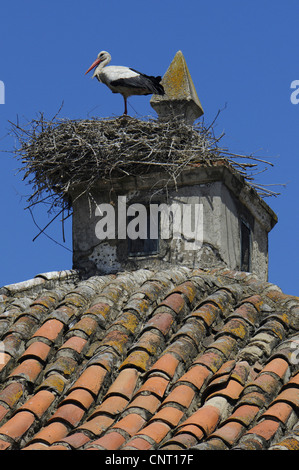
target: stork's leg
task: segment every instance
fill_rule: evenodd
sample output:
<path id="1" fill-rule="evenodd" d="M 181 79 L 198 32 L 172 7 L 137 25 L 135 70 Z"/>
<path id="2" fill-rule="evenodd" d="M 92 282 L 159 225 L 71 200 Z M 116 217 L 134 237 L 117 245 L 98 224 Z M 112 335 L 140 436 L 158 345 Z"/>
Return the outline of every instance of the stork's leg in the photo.
<path id="1" fill-rule="evenodd" d="M 124 115 L 127 115 L 127 98 L 124 96 L 123 95 L 125 108 L 124 111 Z"/>

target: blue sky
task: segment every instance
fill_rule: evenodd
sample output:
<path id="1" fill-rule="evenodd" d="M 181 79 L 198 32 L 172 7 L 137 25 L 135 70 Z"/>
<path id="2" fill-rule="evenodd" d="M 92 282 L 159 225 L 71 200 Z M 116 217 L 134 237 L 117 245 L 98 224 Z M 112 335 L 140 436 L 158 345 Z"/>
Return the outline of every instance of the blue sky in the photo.
<path id="1" fill-rule="evenodd" d="M 11 0 L 1 4 L 0 53 L 0 80 L 5 84 L 5 104 L 0 104 L 0 147 L 1 165 L 0 180 L 1 220 L 0 243 L 0 286 L 30 278 L 41 272 L 72 268 L 72 254 L 71 219 L 66 223 L 66 243 L 62 241 L 61 223 L 53 223 L 46 232 L 65 247 L 60 246 L 42 235 L 32 241 L 39 232 L 26 208 L 26 198 L 32 189 L 22 181 L 22 174 L 16 172 L 20 165 L 9 152 L 16 142 L 8 135 L 9 121 L 25 124 L 42 112 L 51 119 L 64 101 L 60 117 L 83 119 L 95 116 L 104 117 L 118 116 L 124 111 L 121 95 L 113 95 L 105 86 L 83 75 L 100 50 L 109 50 L 114 65 L 127 65 L 150 75 L 164 75 L 177 50 L 182 50 L 205 113 L 205 123 L 211 123 L 219 109 L 226 107 L 217 120 L 216 133 L 226 132 L 222 144 L 234 152 L 259 155 L 275 165 L 256 179 L 262 184 L 287 184 L 272 188 L 281 192 L 279 197 L 265 200 L 277 214 L 279 221 L 269 236 L 269 281 L 279 285 L 285 293 L 299 295 L 299 235 L 298 198 L 299 150 L 298 141 L 299 105 L 291 104 L 291 82 L 299 79 L 298 58 L 299 32 L 298 24 L 299 5 L 297 0 L 271 1 L 207 0 L 152 0 L 148 2 L 132 0 L 110 2 L 97 0 L 54 0 L 47 2 L 32 0 Z M 150 97 L 132 97 L 129 101 L 129 114 L 136 116 L 156 116 L 149 103 Z M 42 228 L 50 220 L 43 206 L 34 212 L 35 219 Z"/>

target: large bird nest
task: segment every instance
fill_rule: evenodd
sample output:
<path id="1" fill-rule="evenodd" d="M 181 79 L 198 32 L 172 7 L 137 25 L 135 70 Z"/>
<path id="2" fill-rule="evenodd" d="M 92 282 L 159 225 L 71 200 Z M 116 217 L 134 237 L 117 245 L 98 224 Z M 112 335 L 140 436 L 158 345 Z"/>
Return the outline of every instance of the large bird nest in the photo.
<path id="1" fill-rule="evenodd" d="M 164 169 L 173 180 L 188 166 L 196 164 L 213 165 L 221 160 L 237 170 L 245 179 L 262 196 L 276 195 L 276 193 L 254 183 L 254 173 L 259 171 L 259 164 L 272 165 L 264 160 L 252 156 L 236 155 L 219 146 L 220 137 L 214 136 L 213 125 L 205 126 L 201 123 L 190 126 L 180 120 L 169 120 L 164 121 L 152 119 L 142 120 L 130 117 L 75 120 L 55 118 L 48 122 L 41 113 L 37 119 L 30 121 L 25 127 L 12 123 L 12 131 L 17 138 L 18 145 L 14 151 L 16 156 L 21 162 L 21 168 L 24 172 L 24 177 L 34 190 L 28 198 L 28 208 L 42 202 L 49 204 L 51 210 L 64 208 L 69 202 L 69 191 L 79 185 L 87 192 L 99 178 L 108 180 L 133 175 L 138 175 Z"/>

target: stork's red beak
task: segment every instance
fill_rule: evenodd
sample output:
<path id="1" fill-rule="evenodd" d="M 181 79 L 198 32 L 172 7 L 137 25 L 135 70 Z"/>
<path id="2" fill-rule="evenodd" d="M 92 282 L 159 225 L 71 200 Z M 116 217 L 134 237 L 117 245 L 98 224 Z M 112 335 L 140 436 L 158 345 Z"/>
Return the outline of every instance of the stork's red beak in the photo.
<path id="1" fill-rule="evenodd" d="M 89 72 L 101 62 L 101 59 L 97 58 L 92 64 L 89 68 L 85 73 L 85 75 Z"/>

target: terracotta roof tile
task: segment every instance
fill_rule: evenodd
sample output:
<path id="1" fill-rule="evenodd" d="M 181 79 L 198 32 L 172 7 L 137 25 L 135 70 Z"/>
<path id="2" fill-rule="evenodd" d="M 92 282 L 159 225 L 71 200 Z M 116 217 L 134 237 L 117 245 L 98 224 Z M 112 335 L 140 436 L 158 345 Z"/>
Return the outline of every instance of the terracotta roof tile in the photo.
<path id="1" fill-rule="evenodd" d="M 188 337 L 183 335 L 184 336 L 180 336 L 167 346 L 165 350 L 166 353 L 170 353 L 176 357 L 178 357 L 181 361 L 187 365 L 190 364 L 191 359 L 196 355 L 198 351 L 194 342 Z"/>
<path id="2" fill-rule="evenodd" d="M 66 404 L 62 404 L 54 413 L 50 418 L 49 423 L 58 421 L 66 423 L 69 426 L 74 427 L 78 426 L 82 419 L 85 413 L 84 409 L 77 405 L 72 403 L 68 403 Z"/>
<path id="3" fill-rule="evenodd" d="M 299 397 L 298 388 L 287 388 L 277 395 L 277 396 L 274 401 L 274 403 L 279 402 L 284 402 L 289 404 L 297 410 L 299 409 Z"/>
<path id="4" fill-rule="evenodd" d="M 211 371 L 204 366 L 200 364 L 194 364 L 189 370 L 178 379 L 178 382 L 187 383 L 194 386 L 196 390 L 197 389 L 200 390 L 204 384 L 207 379 L 207 378 L 211 376 Z"/>
<path id="5" fill-rule="evenodd" d="M 127 414 L 113 425 L 112 429 L 119 429 L 131 436 L 135 434 L 146 424 L 146 420 L 139 414 L 134 412 L 135 411 L 131 411 L 131 412 Z"/>
<path id="6" fill-rule="evenodd" d="M 183 433 L 176 436 L 172 439 L 171 439 L 160 448 L 164 451 L 168 450 L 179 451 L 183 449 L 184 450 L 194 446 L 198 443 L 198 440 L 191 434 L 187 433 Z"/>
<path id="7" fill-rule="evenodd" d="M 37 277 L 36 281 L 7 286 L 0 291 L 0 333 L 2 361 L 0 369 L 0 449 L 57 450 L 152 450 L 297 449 L 299 440 L 298 413 L 299 405 L 298 396 L 299 298 L 282 294 L 276 286 L 259 280 L 255 275 L 220 268 L 200 270 L 177 266 L 158 270 L 145 269 L 80 279 L 77 272 L 49 273 Z"/>
<path id="8" fill-rule="evenodd" d="M 3 338 L 3 345 L 5 350 L 8 355 L 15 359 L 18 355 L 24 351 L 24 344 L 19 336 L 13 334 L 9 334 Z"/>
<path id="9" fill-rule="evenodd" d="M 21 406 L 20 410 L 22 410 L 31 411 L 36 417 L 40 419 L 46 411 L 48 411 L 49 407 L 51 406 L 55 399 L 55 394 L 54 396 L 51 392 L 44 390 L 42 390 L 38 392 L 33 397 L 28 400 Z"/>
<path id="10" fill-rule="evenodd" d="M 138 379 L 139 375 L 140 375 L 139 371 L 133 368 L 128 368 L 121 370 L 119 374 L 113 383 L 109 388 L 107 392 L 106 397 L 113 395 L 120 395 L 128 400 L 132 398 Z"/>
<path id="11" fill-rule="evenodd" d="M 13 370 L 9 376 L 10 378 L 14 378 L 23 379 L 31 383 L 35 382 L 42 371 L 43 367 L 41 363 L 37 360 L 33 359 L 26 359 Z"/>
<path id="12" fill-rule="evenodd" d="M 243 450 L 265 450 L 267 447 L 268 449 L 266 441 L 261 437 L 257 435 L 253 434 L 249 435 L 245 434 L 245 436 L 243 435 L 239 441 L 232 449 Z"/>
<path id="13" fill-rule="evenodd" d="M 177 368 L 180 363 L 179 359 L 169 353 L 165 353 L 153 364 L 149 370 L 149 373 L 160 372 L 166 374 L 169 378 L 173 378 Z"/>
<path id="14" fill-rule="evenodd" d="M 220 289 L 213 293 L 202 303 L 203 306 L 206 302 L 211 303 L 216 305 L 223 315 L 224 312 L 231 303 L 232 301 L 232 296 L 228 291 L 227 289 Z"/>
<path id="15" fill-rule="evenodd" d="M 143 392 L 150 393 L 151 393 L 158 397 L 158 398 L 162 398 L 169 384 L 169 380 L 163 377 L 157 376 L 152 376 L 154 377 L 149 377 L 145 382 L 139 389 L 137 392 L 139 394 Z"/>
<path id="16" fill-rule="evenodd" d="M 91 348 L 90 350 L 86 351 L 86 358 L 88 361 L 88 365 L 96 365 L 100 366 L 104 369 L 110 374 L 115 366 L 117 358 L 116 353 L 113 351 L 99 348 L 100 342 L 96 341 L 93 343 L 94 349 Z"/>
<path id="17" fill-rule="evenodd" d="M 268 320 L 257 330 L 258 334 L 260 332 L 268 332 L 278 337 L 278 338 L 281 342 L 285 337 L 285 331 L 284 327 L 279 321 L 273 320 Z"/>
<path id="18" fill-rule="evenodd" d="M 12 358 L 9 353 L 8 355 L 7 353 L 2 351 L 1 353 L 0 351 L 1 356 L 0 373 L 0 379 L 7 374 L 6 373 L 6 372 L 9 366 L 8 364 L 13 362 Z"/>
<path id="19" fill-rule="evenodd" d="M 57 373 L 63 376 L 64 378 L 69 379 L 73 374 L 76 370 L 78 366 L 76 359 L 66 356 L 57 356 L 55 360 L 47 367 L 47 373 Z"/>
<path id="20" fill-rule="evenodd" d="M 238 422 L 232 421 L 227 423 L 222 426 L 217 430 L 211 434 L 210 438 L 219 438 L 224 441 L 224 443 L 230 446 L 237 442 L 242 435 L 245 431 L 245 427 L 240 423 Z"/>
<path id="21" fill-rule="evenodd" d="M 95 435 L 93 436 L 98 436 L 102 434 L 104 432 L 114 423 L 114 419 L 110 416 L 101 415 L 97 416 L 96 416 L 80 425 L 77 429 L 81 432 L 85 433 L 86 431 L 91 433 Z"/>
<path id="22" fill-rule="evenodd" d="M 108 316 L 111 311 L 111 307 L 109 304 L 102 302 L 98 302 L 88 308 L 85 313 L 87 315 L 94 316 L 97 322 L 103 327 L 105 326 L 106 321 L 106 317 Z"/>
<path id="23" fill-rule="evenodd" d="M 59 321 L 55 319 L 50 319 L 52 320 L 48 320 L 34 333 L 33 338 L 37 337 L 44 338 L 48 339 L 49 341 L 54 342 L 57 338 L 60 333 L 62 333 L 63 328 L 63 324 Z"/>
<path id="24" fill-rule="evenodd" d="M 156 329 L 161 332 L 164 336 L 167 336 L 170 331 L 172 326 L 175 322 L 174 315 L 168 311 L 164 308 L 163 312 L 163 308 L 159 307 L 155 312 L 153 316 L 149 319 L 145 326 L 144 330 L 152 328 L 152 329 Z"/>
<path id="25" fill-rule="evenodd" d="M 272 376 L 271 374 L 267 373 L 261 373 L 254 381 L 254 382 L 250 384 L 250 383 L 246 386 L 246 390 L 251 389 L 256 390 L 260 390 L 268 396 L 272 397 L 279 389 L 280 387 L 279 381 Z"/>
<path id="26" fill-rule="evenodd" d="M 196 437 L 196 441 L 193 445 L 198 444 L 196 443 L 200 441 L 205 438 L 205 433 L 202 428 L 199 427 L 195 425 L 189 424 L 185 424 L 182 428 L 178 429 L 174 436 L 167 442 L 177 441 L 177 438 L 181 438 L 179 437 L 185 434 L 187 434 L 192 435 L 195 439 Z"/>
<path id="27" fill-rule="evenodd" d="M 7 449 L 11 448 L 11 443 L 7 441 L 0 439 L 0 450 L 9 450 Z"/>
<path id="28" fill-rule="evenodd" d="M 87 451 L 88 450 L 116 450 L 120 448 L 124 443 L 125 441 L 125 437 L 120 433 L 116 431 L 113 431 L 108 433 L 104 436 L 98 439 L 93 441 L 92 444 L 86 446 Z"/>
<path id="29" fill-rule="evenodd" d="M 228 378 L 233 370 L 237 362 L 233 359 L 225 362 L 226 363 L 221 364 L 221 366 L 213 375 L 212 379 L 210 380 L 209 381 L 209 385 L 216 382 L 221 382 L 219 383 L 227 382 Z"/>
<path id="30" fill-rule="evenodd" d="M 286 423 L 292 411 L 292 407 L 286 403 L 281 402 L 283 403 L 275 403 L 268 408 L 263 414 L 262 416 L 265 417 L 271 417 L 274 419 L 276 418 L 283 423 Z"/>
<path id="31" fill-rule="evenodd" d="M 195 346 L 197 349 L 199 348 L 201 343 L 205 336 L 206 330 L 204 325 L 195 318 L 193 318 L 189 317 L 186 321 L 184 325 L 181 327 L 177 333 L 173 335 L 174 340 L 175 339 L 179 339 L 181 336 L 182 338 L 186 337 L 193 342 Z"/>
<path id="32" fill-rule="evenodd" d="M 243 390 L 243 386 L 238 382 L 234 380 L 229 380 L 225 387 L 222 388 L 206 396 L 206 399 L 209 399 L 215 396 L 223 396 L 230 400 L 235 401 L 238 399 L 241 394 Z"/>
<path id="33" fill-rule="evenodd" d="M 142 450 L 142 451 L 146 450 L 150 450 L 152 447 L 152 446 L 151 442 L 150 442 L 144 438 L 140 437 L 135 437 L 131 439 L 128 444 L 123 447 L 123 449 L 132 450 Z"/>
<path id="34" fill-rule="evenodd" d="M 23 360 L 29 358 L 33 358 L 38 360 L 42 362 L 46 362 L 47 358 L 51 351 L 51 347 L 47 344 L 41 341 L 34 341 L 24 352 L 20 358 L 20 360 Z"/>
<path id="35" fill-rule="evenodd" d="M 197 364 L 205 366 L 209 371 L 210 372 L 215 373 L 222 365 L 225 360 L 224 356 L 218 351 L 216 350 L 209 349 L 209 350 L 204 353 L 204 354 L 200 355 L 195 359 L 194 364 Z"/>
<path id="36" fill-rule="evenodd" d="M 100 366 L 95 365 L 91 365 L 85 369 L 80 375 L 71 387 L 71 390 L 79 389 L 82 388 L 88 391 L 96 397 L 107 373 L 106 369 Z"/>
<path id="37" fill-rule="evenodd" d="M 60 404 L 65 404 L 72 403 L 87 410 L 91 405 L 94 402 L 94 398 L 92 394 L 88 391 L 84 389 L 79 388 L 72 391 L 64 398 Z"/>
<path id="38" fill-rule="evenodd" d="M 281 379 L 282 379 L 282 381 L 289 371 L 289 366 L 288 362 L 281 358 L 276 358 L 271 361 L 263 368 L 263 372 L 269 372 L 275 374 Z"/>
<path id="39" fill-rule="evenodd" d="M 183 407 L 188 408 L 190 405 L 195 395 L 195 391 L 190 387 L 186 385 L 182 384 L 183 385 L 178 385 L 174 388 L 172 389 L 168 395 L 164 400 L 163 403 L 176 403 L 182 406 Z"/>
<path id="40" fill-rule="evenodd" d="M 10 411 L 8 407 L 7 409 L 7 407 L 2 405 L 1 403 L 0 406 L 0 423 L 3 419 L 9 412 Z"/>
<path id="41" fill-rule="evenodd" d="M 220 337 L 214 341 L 211 345 L 209 345 L 207 349 L 217 350 L 218 351 L 223 355 L 226 360 L 230 358 L 237 350 L 237 346 L 238 346 L 237 342 L 238 341 L 233 338 L 225 335 Z"/>
<path id="42" fill-rule="evenodd" d="M 151 441 L 154 446 L 155 442 L 157 444 L 161 443 L 168 434 L 170 432 L 171 428 L 169 425 L 161 421 L 155 421 L 150 423 L 137 433 L 136 432 L 136 436 L 148 438 L 150 443 Z M 130 441 L 128 441 L 127 445 L 130 445 Z"/>
<path id="43" fill-rule="evenodd" d="M 76 432 L 75 434 L 71 434 L 67 437 L 63 438 L 60 442 L 66 443 L 72 449 L 78 449 L 83 446 L 90 441 L 90 438 L 87 436 L 82 432 Z"/>
<path id="44" fill-rule="evenodd" d="M 192 312 L 191 316 L 197 318 L 203 322 L 207 329 L 211 327 L 216 321 L 219 315 L 219 310 L 218 306 L 217 306 L 212 303 L 205 303 L 198 308 L 194 311 Z"/>
<path id="45" fill-rule="evenodd" d="M 33 413 L 26 411 L 20 411 L 15 414 L 12 418 L 0 427 L 0 436 L 2 437 L 3 435 L 14 441 L 18 441 L 22 437 L 23 437 L 26 432 L 28 432 L 31 427 L 34 423 L 35 417 Z"/>
<path id="46" fill-rule="evenodd" d="M 50 450 L 50 446 L 44 443 L 34 443 L 32 444 L 27 446 L 22 449 L 23 450 L 27 451 L 38 450 L 36 451 Z"/>
<path id="47" fill-rule="evenodd" d="M 96 407 L 90 417 L 91 418 L 101 414 L 106 415 L 108 415 L 112 417 L 115 417 L 121 413 L 127 406 L 129 402 L 130 401 L 122 396 L 113 395 L 106 398 L 105 398 L 101 404 Z"/>
<path id="48" fill-rule="evenodd" d="M 177 314 L 181 313 L 182 311 L 185 307 L 185 302 L 183 296 L 177 293 L 173 293 L 166 297 L 165 299 L 162 303 L 162 305 L 164 305 L 170 308 Z"/>
<path id="49" fill-rule="evenodd" d="M 143 333 L 140 338 L 136 341 L 132 350 L 137 349 L 143 349 L 147 352 L 152 356 L 160 355 L 164 348 L 164 338 L 160 335 L 158 331 L 152 330 Z"/>
<path id="50" fill-rule="evenodd" d="M 242 395 L 240 398 L 239 402 L 238 402 L 240 406 L 243 405 L 249 405 L 256 406 L 261 409 L 267 406 L 267 402 L 268 402 L 267 398 L 262 392 L 262 391 L 258 392 L 256 391 L 246 392 L 246 390 L 244 390 Z"/>
<path id="51" fill-rule="evenodd" d="M 128 355 L 121 365 L 120 369 L 122 370 L 123 369 L 127 367 L 134 367 L 141 372 L 145 372 L 149 369 L 152 364 L 152 359 L 150 355 L 147 351 L 139 350 L 134 350 Z"/>
<path id="52" fill-rule="evenodd" d="M 259 317 L 259 313 L 256 308 L 252 304 L 248 302 L 248 298 L 246 303 L 245 302 L 232 313 L 231 316 L 238 318 L 240 318 L 246 320 L 249 324 L 250 325 L 254 326 L 256 323 Z"/>
<path id="53" fill-rule="evenodd" d="M 139 323 L 139 319 L 137 315 L 133 312 L 131 311 L 127 311 L 123 313 L 119 316 L 119 318 L 114 323 L 115 326 L 120 325 L 121 328 L 125 330 L 129 333 L 133 335 L 134 335 L 138 327 Z"/>
<path id="54" fill-rule="evenodd" d="M 243 340 L 247 337 L 248 338 L 250 331 L 249 325 L 247 324 L 245 320 L 239 319 L 231 319 L 221 328 L 221 332 L 217 334 L 219 335 L 217 336 L 227 335 L 231 335 L 233 338 Z"/>
<path id="55" fill-rule="evenodd" d="M 270 447 L 270 450 L 299 450 L 299 440 L 297 436 L 295 437 L 288 437 L 282 440 Z"/>
<path id="56" fill-rule="evenodd" d="M 46 425 L 46 426 L 42 428 L 39 432 L 35 434 L 33 438 L 29 443 L 36 443 L 36 442 L 45 444 L 50 445 L 56 441 L 58 441 L 63 438 L 66 437 L 70 429 L 66 424 L 58 421 L 56 421 Z"/>
<path id="57" fill-rule="evenodd" d="M 62 355 L 63 353 L 66 354 L 66 350 L 70 350 L 70 354 L 71 356 L 76 358 L 76 355 L 75 355 L 71 353 L 76 353 L 80 354 L 86 345 L 87 344 L 87 340 L 82 338 L 78 336 L 73 336 L 66 340 L 66 342 L 59 348 L 57 356 L 58 355 Z"/>
<path id="58" fill-rule="evenodd" d="M 9 408 L 13 409 L 16 404 L 22 396 L 24 392 L 24 387 L 22 383 L 16 382 L 12 382 L 10 383 L 9 383 L 4 387 L 0 393 L 0 402 L 1 402 L 8 406 Z"/>
<path id="59" fill-rule="evenodd" d="M 53 392 L 59 396 L 64 392 L 66 384 L 66 381 L 61 375 L 57 374 L 50 374 L 45 378 L 37 388 L 37 391 L 45 389 Z"/>
<path id="60" fill-rule="evenodd" d="M 127 408 L 130 410 L 131 408 L 135 409 L 135 408 L 143 411 L 148 412 L 149 416 L 152 416 L 156 411 L 160 405 L 161 403 L 161 399 L 159 399 L 156 395 L 152 394 L 139 394 L 131 401 Z"/>
<path id="61" fill-rule="evenodd" d="M 167 424 L 172 427 L 176 427 L 184 416 L 184 411 L 181 409 L 173 405 L 169 404 L 159 410 L 152 419 L 152 422 L 157 420 L 165 422 Z"/>
<path id="62" fill-rule="evenodd" d="M 258 406 L 252 405 L 242 405 L 237 407 L 235 411 L 231 414 L 231 416 L 227 418 L 226 422 L 232 421 L 236 421 L 241 423 L 244 426 L 248 427 L 254 420 L 260 412 L 260 408 Z"/>
<path id="63" fill-rule="evenodd" d="M 188 425 L 194 425 L 199 427 L 204 433 L 207 436 L 215 429 L 220 419 L 220 415 L 219 411 L 216 407 L 208 405 L 204 405 L 204 406 L 200 408 L 194 413 L 185 421 L 181 424 L 180 424 L 179 428 L 182 427 L 183 429 Z"/>
<path id="64" fill-rule="evenodd" d="M 212 438 L 207 441 L 194 446 L 193 448 L 196 450 L 205 450 L 203 451 L 210 450 L 214 450 L 221 451 L 228 450 L 229 448 L 222 439 L 214 437 L 215 438 Z"/>
<path id="65" fill-rule="evenodd" d="M 197 294 L 197 290 L 195 285 L 190 281 L 186 281 L 174 289 L 173 292 L 177 292 L 183 294 L 189 303 L 192 303 Z"/>
<path id="66" fill-rule="evenodd" d="M 271 419 L 264 419 L 259 423 L 249 430 L 246 434 L 253 434 L 262 437 L 266 442 L 270 441 L 278 430 L 280 426 L 280 424 L 277 420 Z"/>

